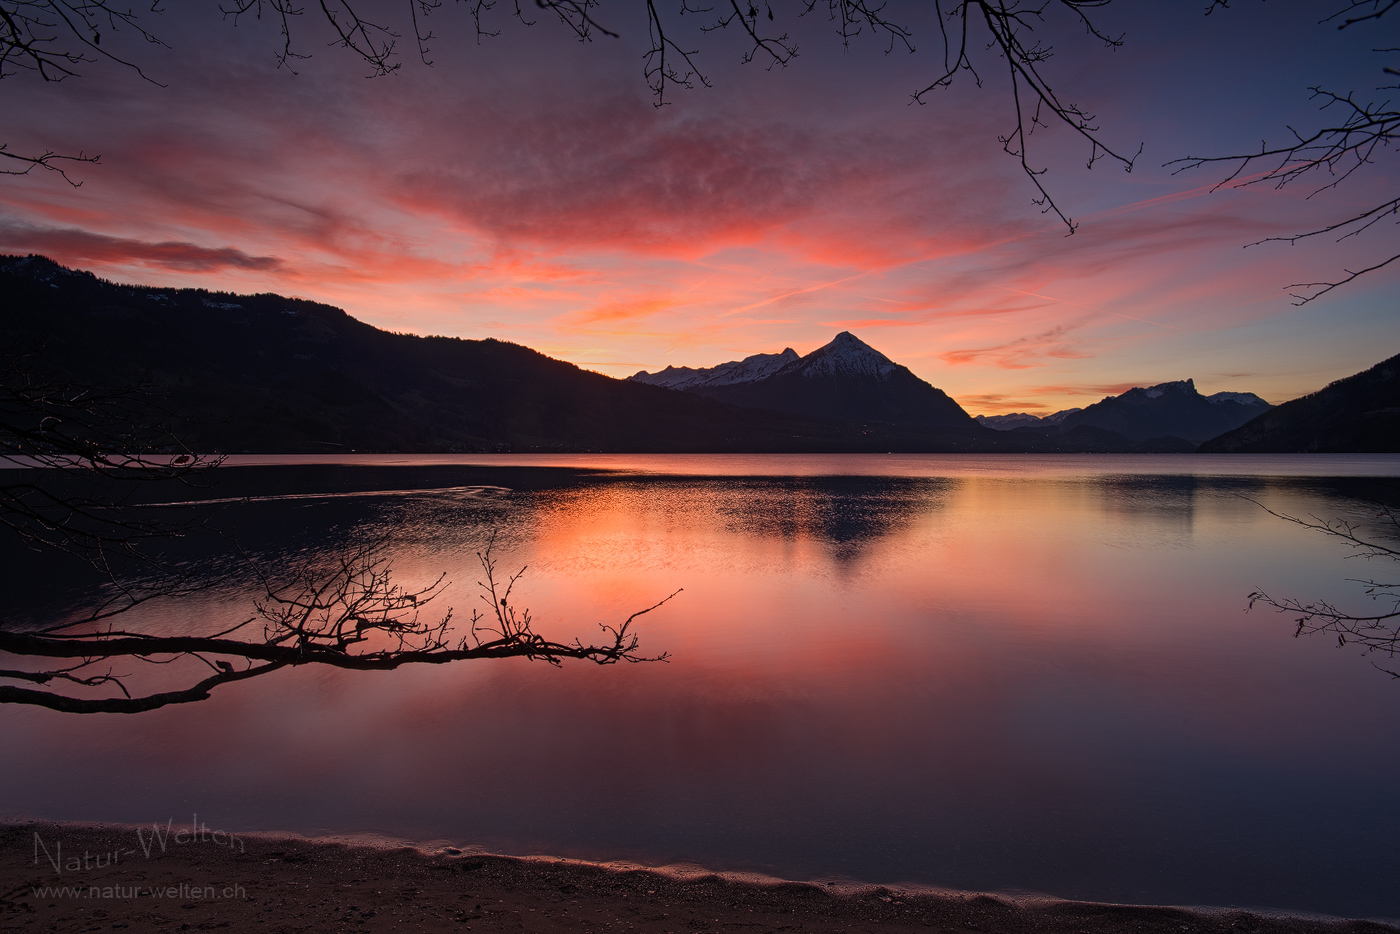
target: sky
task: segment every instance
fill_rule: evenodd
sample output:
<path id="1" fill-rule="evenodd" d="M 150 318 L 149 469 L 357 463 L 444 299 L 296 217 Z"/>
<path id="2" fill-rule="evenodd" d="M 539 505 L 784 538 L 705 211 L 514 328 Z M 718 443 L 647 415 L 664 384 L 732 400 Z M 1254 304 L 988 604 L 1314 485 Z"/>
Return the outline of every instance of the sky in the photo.
<path id="1" fill-rule="evenodd" d="M 1400 270 L 1382 270 L 1299 308 L 1288 285 L 1332 278 L 1396 253 L 1393 223 L 1344 242 L 1249 243 L 1308 230 L 1395 195 L 1399 183 L 1391 151 L 1338 187 L 1217 187 L 1229 170 L 1207 167 L 1174 173 L 1173 158 L 1242 152 L 1323 122 L 1310 86 L 1384 99 L 1381 86 L 1400 14 L 1340 31 L 1319 21 L 1345 0 L 1241 0 L 1205 16 L 1206 1 L 1109 5 L 1093 14 L 1124 45 L 1109 50 L 1050 8 L 1040 35 L 1055 51 L 1043 71 L 1063 97 L 1093 114 L 1105 140 L 1138 158 L 1131 174 L 1104 160 L 1087 169 L 1088 146 L 1055 124 L 1032 135 L 1030 159 L 1077 232 L 1034 204 L 1035 188 L 997 141 L 1015 122 L 1003 63 L 976 44 L 981 85 L 966 73 L 918 106 L 909 96 L 941 73 L 942 46 L 925 4 L 891 3 L 889 14 L 911 24 L 916 52 L 892 51 L 868 34 L 843 47 L 823 9 L 798 19 L 800 5 L 771 7 L 800 49 L 786 68 L 746 62 L 735 30 L 700 33 L 697 15 L 672 19 L 712 85 L 673 90 L 658 108 L 643 79 L 644 5 L 609 0 L 595 16 L 620 36 L 580 43 L 557 22 L 519 23 L 504 4 L 485 14 L 498 35 L 477 40 L 466 5 L 444 5 L 432 14 L 431 66 L 400 41 L 402 68 L 379 78 L 330 38 L 310 8 L 294 25 L 295 70 L 277 64 L 278 26 L 269 19 L 228 22 L 211 1 L 142 17 L 164 45 L 145 44 L 128 29 L 104 36 L 104 47 L 139 63 L 147 77 L 108 61 L 54 84 L 22 72 L 3 78 L 3 142 L 13 150 L 99 153 L 100 163 L 73 168 L 76 189 L 51 172 L 0 178 L 0 252 L 41 254 L 120 282 L 291 295 L 331 303 L 376 326 L 403 332 L 510 340 L 614 377 L 671 365 L 704 366 L 790 347 L 805 354 L 847 329 L 979 414 L 1056 412 L 1140 385 L 1193 377 L 1201 392 L 1252 391 L 1277 404 L 1400 353 L 1395 300 Z M 365 9 L 411 36 L 406 4 L 384 0 Z"/>

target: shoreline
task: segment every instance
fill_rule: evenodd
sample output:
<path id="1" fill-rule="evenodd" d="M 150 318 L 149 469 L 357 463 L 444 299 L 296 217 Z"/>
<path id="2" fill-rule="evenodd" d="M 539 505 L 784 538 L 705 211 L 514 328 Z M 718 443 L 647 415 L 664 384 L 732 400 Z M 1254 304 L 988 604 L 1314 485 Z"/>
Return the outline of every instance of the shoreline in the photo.
<path id="1" fill-rule="evenodd" d="M 160 835 L 143 825 L 14 820 L 0 822 L 0 932 L 55 930 L 183 931 L 222 928 L 268 932 L 414 931 L 533 932 L 757 932 L 940 931 L 952 934 L 1105 934 L 1129 931 L 1141 934 L 1392 934 L 1400 929 L 1396 919 L 1348 919 L 1300 912 L 1197 906 L 1156 906 L 1076 901 L 1031 894 L 964 892 L 933 887 L 830 880 L 792 881 L 750 872 L 719 872 L 688 864 L 655 867 L 629 862 L 594 862 L 560 857 L 503 855 L 431 841 L 418 843 L 366 834 L 308 837 L 282 832 L 229 833 L 170 822 Z"/>

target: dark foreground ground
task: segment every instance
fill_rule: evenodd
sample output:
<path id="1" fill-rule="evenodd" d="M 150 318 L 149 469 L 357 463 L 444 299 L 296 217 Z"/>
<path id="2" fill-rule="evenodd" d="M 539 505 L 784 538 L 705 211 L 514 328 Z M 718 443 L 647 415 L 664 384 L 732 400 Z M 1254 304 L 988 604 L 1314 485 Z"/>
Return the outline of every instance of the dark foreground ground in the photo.
<path id="1" fill-rule="evenodd" d="M 988 934 L 1091 934 L 1134 931 L 1143 934 L 1394 934 L 1398 928 L 1369 922 L 1281 918 L 1234 910 L 1200 912 L 1169 908 L 1041 901 L 1013 902 L 983 895 L 921 893 L 867 885 L 778 882 L 689 869 L 657 870 L 494 856 L 457 850 L 253 835 L 232 836 L 175 824 L 159 838 L 148 828 L 22 822 L 0 824 L 0 932 L 189 931 L 223 929 L 273 934 L 280 932 L 770 932 L 929 931 Z"/>

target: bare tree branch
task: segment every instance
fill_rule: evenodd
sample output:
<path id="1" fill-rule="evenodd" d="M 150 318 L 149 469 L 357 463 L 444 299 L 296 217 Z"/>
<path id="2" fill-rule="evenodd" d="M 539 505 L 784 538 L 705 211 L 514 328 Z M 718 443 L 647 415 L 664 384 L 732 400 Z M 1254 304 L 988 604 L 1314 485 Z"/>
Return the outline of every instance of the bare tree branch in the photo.
<path id="1" fill-rule="evenodd" d="M 98 164 L 101 156 L 88 156 L 81 152 L 76 155 L 65 155 L 50 151 L 45 151 L 36 155 L 30 155 L 11 152 L 6 143 L 0 143 L 0 175 L 12 175 L 17 176 L 28 175 L 36 168 L 57 173 L 66 182 L 74 188 L 80 187 L 83 182 L 74 180 L 68 173 L 68 166 L 63 163 L 83 163 Z"/>
<path id="2" fill-rule="evenodd" d="M 77 75 L 80 66 L 104 60 L 133 70 L 143 78 L 151 80 L 136 63 L 101 46 L 103 30 L 113 34 L 126 29 L 148 43 L 164 44 L 138 22 L 137 13 L 107 0 L 0 0 L 0 80 L 28 71 L 46 82 L 57 82 Z M 28 175 L 35 167 L 56 173 L 74 188 L 81 184 L 68 175 L 69 163 L 98 163 L 98 156 L 60 154 L 51 150 L 35 153 L 13 152 L 7 143 L 0 142 L 0 175 Z M 150 12 L 160 12 L 156 3 Z"/>
<path id="3" fill-rule="evenodd" d="M 1344 29 L 1354 24 L 1371 20 L 1378 20 L 1398 4 L 1400 0 L 1351 0 L 1344 8 L 1321 20 L 1324 24 L 1341 18 L 1338 29 Z M 1370 12 L 1363 15 L 1348 15 L 1355 12 L 1367 10 L 1369 7 Z"/>
<path id="4" fill-rule="evenodd" d="M 1296 615 L 1295 637 L 1323 633 L 1335 635 L 1339 646 L 1360 645 L 1363 654 L 1379 653 L 1392 658 L 1400 652 L 1400 582 L 1350 579 L 1363 587 L 1365 594 L 1382 606 L 1376 613 L 1360 614 L 1347 612 L 1326 601 L 1304 602 L 1294 598 L 1277 599 L 1262 591 L 1249 594 L 1249 609 L 1261 604 L 1274 608 L 1277 612 Z M 1343 520 L 1305 519 L 1273 511 L 1261 506 L 1270 514 L 1303 527 L 1343 541 L 1353 550 L 1352 558 L 1400 560 L 1400 545 L 1386 544 L 1360 532 L 1354 525 Z M 1381 507 L 1377 516 L 1400 534 L 1400 517 L 1388 507 Z M 1400 672 L 1376 664 L 1377 669 L 1399 679 Z"/>
<path id="5" fill-rule="evenodd" d="M 1363 275 L 1380 269 L 1400 258 L 1400 254 L 1396 254 L 1376 264 L 1357 270 L 1344 269 L 1346 276 L 1338 280 L 1297 283 L 1290 284 L 1287 288 L 1292 289 L 1312 289 L 1311 294 L 1289 293 L 1297 300 L 1292 304 L 1296 306 L 1306 304 L 1339 287 L 1348 284 Z"/>
<path id="6" fill-rule="evenodd" d="M 1013 130 L 1000 138 L 1004 151 L 1017 158 L 1024 172 L 1040 194 L 1035 200 L 1044 213 L 1054 213 L 1072 234 L 1077 226 L 1055 201 L 1041 180 L 1047 169 L 1033 167 L 1028 157 L 1029 139 L 1036 127 L 1045 127 L 1044 115 L 1066 126 L 1089 144 L 1088 169 L 1105 157 L 1130 172 L 1143 148 L 1129 156 L 1106 144 L 1092 114 L 1061 98 L 1040 70 L 1053 57 L 1053 48 L 1041 42 L 1034 34 L 1051 8 L 1070 14 L 1089 35 L 1111 50 L 1122 46 L 1123 37 L 1106 34 L 1091 20 L 1090 11 L 1107 6 L 1110 0 L 963 0 L 945 8 L 946 0 L 935 0 L 945 48 L 943 73 L 912 97 L 919 104 L 935 89 L 948 88 L 959 73 L 966 71 L 980 87 L 982 82 L 970 56 L 970 25 L 974 19 L 982 24 L 1006 66 L 1010 78 L 1015 125 Z M 945 24 L 958 21 L 958 27 L 950 33 Z"/>
<path id="7" fill-rule="evenodd" d="M 1360 102 L 1352 91 L 1343 95 L 1317 86 L 1310 88 L 1313 99 L 1321 101 L 1320 110 L 1341 117 L 1307 134 L 1289 126 L 1288 131 L 1292 138 L 1273 146 L 1262 140 L 1257 151 L 1214 156 L 1188 156 L 1166 163 L 1176 167 L 1173 174 L 1209 165 L 1233 167 L 1211 190 L 1268 184 L 1277 189 L 1299 182 L 1316 183 L 1308 198 L 1336 188 L 1364 167 L 1375 164 L 1380 153 L 1391 151 L 1400 134 L 1400 113 L 1389 99 Z M 1336 234 L 1337 243 L 1369 230 L 1383 218 L 1398 216 L 1400 199 L 1390 198 L 1373 206 L 1309 230 L 1289 236 L 1268 237 L 1245 246 L 1274 242 L 1294 244 L 1305 239 Z M 1289 285 L 1295 305 L 1304 305 L 1368 273 L 1384 268 L 1400 256 L 1395 254 L 1356 270 L 1344 269 L 1345 275 L 1331 280 L 1294 283 Z M 1352 0 L 1320 23 L 1341 20 L 1338 28 L 1379 19 L 1400 0 Z M 1208 12 L 1228 7 L 1228 0 L 1214 0 Z M 1394 90 L 1397 86 L 1389 83 L 1376 90 Z M 1393 75 L 1398 73 L 1388 66 L 1382 73 Z M 1380 53 L 1400 51 L 1395 49 L 1373 49 Z"/>
<path id="8" fill-rule="evenodd" d="M 243 17 L 249 15 L 256 19 L 263 19 L 264 5 L 271 11 L 270 15 L 277 19 L 281 38 L 281 47 L 275 54 L 279 67 L 285 67 L 295 75 L 296 71 L 291 65 L 291 61 L 309 58 L 310 56 L 292 51 L 292 17 L 302 15 L 303 9 L 290 0 L 230 0 L 228 5 L 220 5 L 219 9 L 225 18 L 236 24 Z"/>
<path id="9" fill-rule="evenodd" d="M 523 657 L 559 665 L 566 658 L 604 664 L 665 660 L 668 655 L 642 656 L 632 623 L 671 600 L 679 591 L 615 624 L 599 624 L 605 638 L 597 643 L 551 641 L 535 632 L 529 610 L 517 610 L 510 596 L 524 569 L 500 583 L 490 547 L 478 554 L 484 577 L 478 588 L 491 613 L 473 612 L 464 635 L 455 634 L 451 610 L 436 618 L 422 619 L 421 610 L 442 595 L 447 585 L 442 577 L 426 586 L 408 589 L 395 582 L 380 543 L 366 543 L 331 558 L 327 563 L 302 568 L 280 585 L 264 579 L 264 596 L 255 605 L 255 616 L 223 632 L 206 635 L 161 635 L 71 624 L 36 633 L 0 630 L 0 652 L 25 660 L 78 659 L 76 664 L 52 668 L 0 670 L 0 679 L 37 684 L 39 688 L 0 684 L 0 703 L 21 703 L 74 713 L 134 713 L 207 699 L 214 688 L 298 665 L 319 664 L 355 671 L 386 671 L 412 664 L 443 664 L 466 660 Z M 132 675 L 112 673 L 114 663 L 154 659 L 203 663 L 212 673 L 176 690 L 131 693 Z M 65 685 L 92 688 L 116 687 L 122 696 L 90 697 L 56 689 Z M 261 623 L 261 637 L 241 639 L 226 636 L 255 622 Z M 94 666 L 107 670 L 81 674 Z"/>
<path id="10" fill-rule="evenodd" d="M 76 75 L 78 66 L 103 59 L 133 70 L 150 81 L 138 64 L 101 47 L 103 28 L 113 33 L 128 29 L 145 42 L 161 45 L 165 44 L 142 26 L 137 13 L 107 0 L 3 0 L 0 4 L 0 79 L 22 71 L 34 72 L 44 81 L 58 81 Z M 158 2 L 148 12 L 160 13 Z"/>

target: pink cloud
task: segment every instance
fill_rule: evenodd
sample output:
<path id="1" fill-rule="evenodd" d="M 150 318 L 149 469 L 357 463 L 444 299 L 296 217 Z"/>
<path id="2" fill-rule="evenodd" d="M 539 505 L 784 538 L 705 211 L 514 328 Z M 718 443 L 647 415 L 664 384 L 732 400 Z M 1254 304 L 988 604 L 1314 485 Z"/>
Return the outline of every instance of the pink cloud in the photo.
<path id="1" fill-rule="evenodd" d="M 988 363 L 1002 369 L 1025 369 L 1044 364 L 1045 358 L 1069 359 L 1083 359 L 1090 355 L 1075 347 L 1075 342 L 1069 335 L 1076 328 L 1065 325 L 1058 325 L 1040 334 L 1018 337 L 1000 344 L 986 347 L 949 350 L 938 354 L 939 358 L 950 365 L 963 365 L 973 363 Z"/>
<path id="2" fill-rule="evenodd" d="M 810 350 L 843 329 L 881 331 L 889 354 L 951 393 L 1030 408 L 1039 382 L 1052 409 L 1055 394 L 1166 370 L 1157 357 L 1195 352 L 1201 332 L 1229 330 L 1287 310 L 1280 284 L 1300 278 L 1288 265 L 1300 251 L 1236 249 L 1263 234 L 1293 231 L 1296 199 L 1188 187 L 1145 163 L 1130 177 L 1096 172 L 1082 185 L 1081 231 L 1072 238 L 1029 206 L 1030 185 L 994 145 L 1001 115 L 961 104 L 870 110 L 867 98 L 819 78 L 760 77 L 741 92 L 697 92 L 660 111 L 605 68 L 580 68 L 572 51 L 526 69 L 511 53 L 486 50 L 479 66 L 459 63 L 378 82 L 316 76 L 318 65 L 299 78 L 196 63 L 160 94 L 88 81 L 53 107 L 21 102 L 14 119 L 58 147 L 99 149 L 105 157 L 78 192 L 28 179 L 0 189 L 9 216 L 50 238 L 13 244 L 128 279 L 159 267 L 170 284 L 288 292 L 341 305 L 358 316 L 392 329 L 511 339 L 616 375 L 666 364 L 709 365 L 757 351 Z M 1078 186 L 1076 170 L 1055 168 L 1049 180 Z"/>
<path id="3" fill-rule="evenodd" d="M 0 248 L 24 252 L 41 253 L 66 265 L 99 264 L 137 265 L 160 269 L 207 273 L 231 269 L 270 272 L 282 271 L 282 261 L 273 256 L 253 256 L 233 247 L 209 248 L 186 242 L 150 242 L 102 235 L 71 228 L 45 228 L 0 223 Z"/>
<path id="4" fill-rule="evenodd" d="M 404 127 L 413 149 L 385 153 L 395 171 L 385 194 L 404 212 L 437 218 L 507 246 L 621 251 L 636 256 L 698 258 L 720 250 L 760 246 L 836 268 L 868 267 L 970 251 L 988 240 L 997 215 L 1009 215 L 1007 196 L 992 196 L 974 209 L 955 190 L 929 182 L 932 165 L 941 173 L 999 176 L 1007 173 L 972 157 L 963 141 L 929 134 L 930 126 L 916 124 L 843 131 L 781 115 L 768 120 L 689 113 L 679 117 L 660 114 L 645 101 L 617 96 L 513 113 L 493 102 L 469 98 L 437 125 Z"/>

